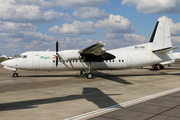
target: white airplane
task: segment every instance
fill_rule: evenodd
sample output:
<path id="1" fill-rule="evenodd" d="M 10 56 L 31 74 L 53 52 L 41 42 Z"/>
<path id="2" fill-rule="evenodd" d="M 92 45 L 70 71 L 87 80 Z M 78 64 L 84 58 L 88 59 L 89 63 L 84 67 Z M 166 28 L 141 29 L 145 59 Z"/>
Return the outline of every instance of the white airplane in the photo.
<path id="1" fill-rule="evenodd" d="M 172 47 L 170 32 L 169 21 L 166 19 L 158 19 L 155 27 L 151 37 L 149 43 L 137 45 L 132 46 L 123 48 L 115 49 L 107 51 L 101 47 L 106 45 L 100 42 L 81 50 L 68 50 L 58 51 L 58 42 L 56 42 L 56 51 L 35 51 L 25 52 L 20 55 L 19 58 L 5 61 L 1 63 L 4 67 L 6 69 L 14 71 L 13 77 L 18 77 L 17 69 L 29 70 L 36 71 L 51 71 L 58 70 L 56 71 L 65 70 L 81 70 L 80 75 L 86 74 L 86 77 L 89 79 L 93 78 L 92 70 L 115 70 L 126 69 L 145 66 L 151 65 L 155 65 L 159 63 L 174 60 L 175 58 L 172 50 L 177 49 L 177 47 Z"/>
<path id="2" fill-rule="evenodd" d="M 0 55 L 0 58 L 4 59 L 8 59 L 8 57 L 4 54 L 5 55 Z"/>

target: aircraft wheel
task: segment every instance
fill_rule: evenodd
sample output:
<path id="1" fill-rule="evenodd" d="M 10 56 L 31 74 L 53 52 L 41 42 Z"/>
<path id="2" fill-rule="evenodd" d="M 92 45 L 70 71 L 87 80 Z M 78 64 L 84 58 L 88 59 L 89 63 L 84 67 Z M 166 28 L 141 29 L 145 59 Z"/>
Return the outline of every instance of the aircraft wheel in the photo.
<path id="1" fill-rule="evenodd" d="M 154 70 L 158 70 L 158 67 L 154 67 Z"/>
<path id="2" fill-rule="evenodd" d="M 166 68 L 162 65 L 160 65 L 159 67 L 160 69 L 164 69 Z"/>
<path id="3" fill-rule="evenodd" d="M 13 76 L 14 77 L 18 77 L 18 73 L 14 73 Z"/>
<path id="4" fill-rule="evenodd" d="M 86 76 L 88 79 L 92 79 L 93 78 L 93 74 L 91 73 L 87 73 Z"/>
<path id="5" fill-rule="evenodd" d="M 80 76 L 82 76 L 86 75 L 86 71 L 85 70 L 81 70 L 80 72 Z"/>

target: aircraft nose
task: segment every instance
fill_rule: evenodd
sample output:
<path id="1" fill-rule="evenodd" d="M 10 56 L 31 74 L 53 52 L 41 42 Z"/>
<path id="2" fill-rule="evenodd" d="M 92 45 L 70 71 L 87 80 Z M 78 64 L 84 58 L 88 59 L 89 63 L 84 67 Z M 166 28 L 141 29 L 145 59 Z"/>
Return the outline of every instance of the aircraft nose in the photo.
<path id="1" fill-rule="evenodd" d="M 13 67 L 15 66 L 13 58 L 12 60 L 7 60 L 1 63 L 1 65 L 12 67 Z"/>
<path id="2" fill-rule="evenodd" d="M 0 64 L 4 66 L 5 64 L 5 62 L 0 62 L 2 63 Z"/>

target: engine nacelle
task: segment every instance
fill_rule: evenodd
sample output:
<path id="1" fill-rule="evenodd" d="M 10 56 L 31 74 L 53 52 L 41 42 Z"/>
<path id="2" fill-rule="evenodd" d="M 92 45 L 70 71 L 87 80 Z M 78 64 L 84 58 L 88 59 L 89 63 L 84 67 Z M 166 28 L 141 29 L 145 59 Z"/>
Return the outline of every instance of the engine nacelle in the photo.
<path id="1" fill-rule="evenodd" d="M 65 51 L 60 51 L 57 53 L 61 56 L 62 60 L 66 61 L 73 60 L 78 60 L 82 57 L 81 56 L 78 52 L 80 50 L 63 50 Z"/>

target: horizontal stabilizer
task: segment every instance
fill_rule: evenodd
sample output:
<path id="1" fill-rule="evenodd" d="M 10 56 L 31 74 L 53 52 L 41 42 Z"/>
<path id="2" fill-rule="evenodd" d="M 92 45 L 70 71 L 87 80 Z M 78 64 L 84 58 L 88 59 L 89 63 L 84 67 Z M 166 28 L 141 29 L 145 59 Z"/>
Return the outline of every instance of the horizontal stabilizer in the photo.
<path id="1" fill-rule="evenodd" d="M 155 50 L 151 51 L 154 53 L 165 53 L 178 48 L 179 47 L 170 47 L 166 48 Z"/>

